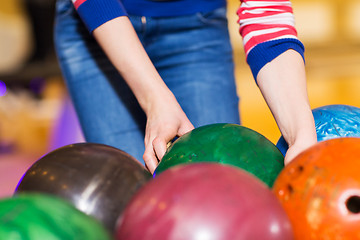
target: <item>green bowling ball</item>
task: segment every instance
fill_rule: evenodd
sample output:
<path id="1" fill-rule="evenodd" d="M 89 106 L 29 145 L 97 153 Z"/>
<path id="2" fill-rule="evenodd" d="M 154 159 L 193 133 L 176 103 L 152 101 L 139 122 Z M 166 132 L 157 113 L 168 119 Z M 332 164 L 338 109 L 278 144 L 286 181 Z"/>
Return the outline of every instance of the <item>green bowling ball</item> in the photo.
<path id="1" fill-rule="evenodd" d="M 164 156 L 158 166 L 154 174 L 157 175 L 169 168 L 181 164 L 186 164 L 200 162 L 216 162 L 222 164 L 229 164 L 240 168 L 256 176 L 271 188 L 276 178 L 284 166 L 284 157 L 275 145 L 264 136 L 251 129 L 235 124 L 209 124 L 195 129 L 185 134 L 176 140 L 167 150 Z"/>
<path id="2" fill-rule="evenodd" d="M 111 240 L 110 236 L 107 231 L 98 221 L 87 215 L 81 212 L 67 202 L 48 195 L 32 193 L 33 194 L 20 194 L 13 197 L 0 199 L 0 239 L 13 240 L 100 240 Z"/>

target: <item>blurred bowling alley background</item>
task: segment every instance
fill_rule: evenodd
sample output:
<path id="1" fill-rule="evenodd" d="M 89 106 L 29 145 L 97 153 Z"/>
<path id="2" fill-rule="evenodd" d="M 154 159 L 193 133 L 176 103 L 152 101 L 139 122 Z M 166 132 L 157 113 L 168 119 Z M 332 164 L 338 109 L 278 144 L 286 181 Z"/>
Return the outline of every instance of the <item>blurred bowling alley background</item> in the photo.
<path id="1" fill-rule="evenodd" d="M 52 30 L 55 0 L 13 0 L 0 2 L 0 142 L 0 198 L 11 195 L 23 173 L 39 158 L 50 151 L 68 144 L 83 141 L 82 134 L 64 85 L 53 48 Z M 312 108 L 333 104 L 346 104 L 360 107 L 360 23 L 360 2 L 356 0 L 292 0 L 298 33 L 306 48 L 306 66 L 310 104 Z M 228 0 L 229 28 L 233 44 L 238 92 L 241 99 L 239 103 L 243 125 L 262 134 L 275 144 L 281 135 L 258 89 L 246 63 L 238 28 L 236 10 L 239 4 L 239 0 Z"/>

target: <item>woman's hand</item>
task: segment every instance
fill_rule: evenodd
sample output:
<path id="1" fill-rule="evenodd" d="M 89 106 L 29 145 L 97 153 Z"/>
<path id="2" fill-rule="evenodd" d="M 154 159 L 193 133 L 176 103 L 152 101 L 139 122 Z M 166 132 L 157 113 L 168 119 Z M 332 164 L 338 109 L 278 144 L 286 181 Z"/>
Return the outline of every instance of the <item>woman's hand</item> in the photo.
<path id="1" fill-rule="evenodd" d="M 151 173 L 153 173 L 158 163 L 158 159 L 162 158 L 166 150 L 167 143 L 175 137 L 180 136 L 193 129 L 193 127 L 173 95 L 164 82 L 153 65 L 137 36 L 128 17 L 119 17 L 107 22 L 93 31 L 94 36 L 113 64 L 125 80 L 133 92 L 142 108 L 147 116 L 147 123 L 145 135 L 145 151 L 143 157 L 146 164 Z"/>
<path id="2" fill-rule="evenodd" d="M 154 172 L 159 162 L 164 155 L 167 149 L 167 145 L 175 136 L 181 136 L 194 128 L 188 119 L 173 95 L 166 96 L 168 97 L 163 97 L 153 105 L 148 108 L 147 115 L 147 122 L 145 136 L 145 151 L 143 157 L 147 167 L 152 174 Z"/>
<path id="3" fill-rule="evenodd" d="M 289 147 L 287 151 L 285 156 L 284 163 L 286 165 L 290 163 L 296 157 L 302 152 L 313 145 L 314 144 L 313 137 L 311 137 L 307 138 L 312 140 L 311 141 L 307 141 L 306 137 L 303 141 L 299 140 L 294 144 Z"/>

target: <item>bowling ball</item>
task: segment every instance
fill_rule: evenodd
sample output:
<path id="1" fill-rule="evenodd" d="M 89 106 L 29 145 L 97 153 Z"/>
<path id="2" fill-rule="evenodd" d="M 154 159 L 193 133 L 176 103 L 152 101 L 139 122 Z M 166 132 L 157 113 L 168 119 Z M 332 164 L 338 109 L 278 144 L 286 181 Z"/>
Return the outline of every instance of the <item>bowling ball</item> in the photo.
<path id="1" fill-rule="evenodd" d="M 103 226 L 96 220 L 78 210 L 69 203 L 61 199 L 43 194 L 23 194 L 8 198 L 4 198 L 0 200 L 0 239 L 9 240 L 85 240 L 111 240 L 110 236 Z"/>
<path id="2" fill-rule="evenodd" d="M 48 153 L 37 161 L 29 168 L 20 181 L 14 194 L 25 192 L 40 192 L 55 195 L 63 198 L 69 201 L 78 209 L 94 217 L 104 224 L 111 233 L 114 229 L 116 220 L 121 213 L 132 196 L 139 188 L 152 178 L 151 174 L 136 160 L 128 154 L 118 149 L 106 145 L 90 143 L 79 143 L 65 146 Z"/>
<path id="3" fill-rule="evenodd" d="M 169 168 L 179 164 L 186 164 L 200 162 L 213 162 L 232 165 L 240 168 L 253 174 L 271 187 L 278 174 L 284 166 L 284 158 L 275 145 L 262 135 L 248 128 L 234 124 L 209 124 L 195 129 L 185 134 L 176 140 L 168 149 L 155 171 L 155 175 L 160 173 Z"/>
<path id="4" fill-rule="evenodd" d="M 344 137 L 360 137 L 360 108 L 352 106 L 346 105 L 327 105 L 312 110 L 314 118 L 316 131 L 317 135 L 317 140 L 322 141 L 335 138 Z M 276 145 L 285 157 L 288 147 L 288 145 L 283 137 L 281 136 Z"/>
<path id="5" fill-rule="evenodd" d="M 360 239 L 360 176 L 359 172 L 360 166 L 360 138 L 350 138 L 337 138 L 323 141 L 306 150 L 299 155 L 282 170 L 274 184 L 273 191 L 278 198 L 289 217 L 293 227 L 295 238 L 300 240 L 315 239 L 325 239 L 329 240 L 336 239 L 348 240 L 353 239 Z"/>
<path id="6" fill-rule="evenodd" d="M 207 239 L 218 240 L 229 239 L 233 240 L 242 239 L 264 239 L 271 240 L 292 239 L 292 231 L 290 223 L 278 200 L 268 187 L 258 179 L 250 174 L 236 167 L 214 163 L 196 163 L 176 166 L 165 171 L 143 187 L 133 198 L 119 220 L 116 239 L 137 240 L 151 239 L 164 240 L 186 240 Z"/>

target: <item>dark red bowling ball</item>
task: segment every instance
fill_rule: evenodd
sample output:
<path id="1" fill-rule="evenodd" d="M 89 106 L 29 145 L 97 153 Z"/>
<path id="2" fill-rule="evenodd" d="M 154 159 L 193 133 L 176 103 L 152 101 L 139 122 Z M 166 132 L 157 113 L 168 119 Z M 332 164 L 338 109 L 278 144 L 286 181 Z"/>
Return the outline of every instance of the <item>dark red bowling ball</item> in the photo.
<path id="1" fill-rule="evenodd" d="M 104 224 L 112 233 L 114 231 L 116 220 L 123 210 L 128 202 L 138 189 L 142 187 L 148 180 L 152 179 L 151 174 L 134 158 L 128 154 L 118 149 L 106 145 L 90 143 L 80 143 L 66 146 L 55 150 L 44 156 L 33 164 L 28 170 L 19 183 L 15 193 L 32 192 L 48 193 L 65 199 L 72 203 L 76 208 L 94 217 Z"/>
<path id="2" fill-rule="evenodd" d="M 118 240 L 142 240 L 146 239 L 167 240 L 195 240 L 199 239 L 214 240 L 235 240 L 240 239 L 253 240 L 280 240 L 293 238 L 291 226 L 286 214 L 275 196 L 268 187 L 259 180 L 243 170 L 232 166 L 215 163 L 195 163 L 187 165 L 181 165 L 168 169 L 140 189 L 134 196 L 118 221 L 116 236 Z"/>

